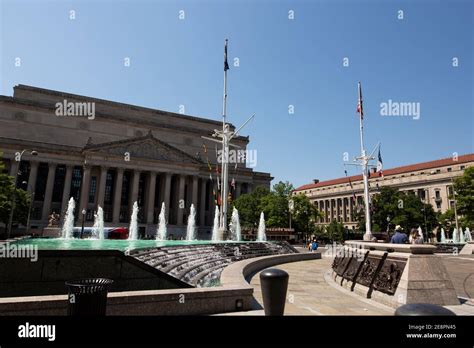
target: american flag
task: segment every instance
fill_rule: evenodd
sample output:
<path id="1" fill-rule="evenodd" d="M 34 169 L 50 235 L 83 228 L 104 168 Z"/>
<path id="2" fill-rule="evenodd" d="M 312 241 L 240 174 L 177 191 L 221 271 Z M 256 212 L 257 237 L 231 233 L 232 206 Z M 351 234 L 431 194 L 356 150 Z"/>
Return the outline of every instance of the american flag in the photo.
<path id="1" fill-rule="evenodd" d="M 361 84 L 359 81 L 358 85 L 358 89 L 359 97 L 356 112 L 357 110 L 357 112 L 363 120 L 363 112 L 362 95 Z"/>
<path id="2" fill-rule="evenodd" d="M 229 69 L 229 67 L 227 57 L 227 45 L 228 41 L 226 38 L 225 42 L 224 59 L 224 71 L 230 70 Z"/>

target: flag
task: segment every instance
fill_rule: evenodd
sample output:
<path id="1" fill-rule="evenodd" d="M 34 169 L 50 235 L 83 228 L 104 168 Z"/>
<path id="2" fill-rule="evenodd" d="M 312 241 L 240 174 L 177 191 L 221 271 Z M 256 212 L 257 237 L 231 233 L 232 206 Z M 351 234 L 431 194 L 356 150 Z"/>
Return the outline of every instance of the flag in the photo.
<path id="1" fill-rule="evenodd" d="M 235 178 L 232 178 L 231 185 L 231 186 L 235 191 L 236 186 L 235 185 Z"/>
<path id="2" fill-rule="evenodd" d="M 228 41 L 226 38 L 225 42 L 224 59 L 224 71 L 230 70 L 229 69 L 229 67 L 227 57 L 227 45 Z"/>
<path id="3" fill-rule="evenodd" d="M 363 109 L 362 98 L 362 94 L 361 85 L 359 81 L 358 87 L 358 91 L 359 95 L 357 109 L 356 108 L 357 114 L 358 112 L 360 116 L 363 120 Z"/>
<path id="4" fill-rule="evenodd" d="M 379 174 L 379 175 L 383 177 L 383 164 L 381 154 L 380 147 L 379 145 L 378 156 L 377 167 L 377 171 Z"/>
<path id="5" fill-rule="evenodd" d="M 349 183 L 352 193 L 352 198 L 354 203 L 356 203 L 356 195 L 354 191 L 352 183 L 350 179 L 350 177 L 348 177 L 347 170 L 344 170 L 345 174 L 348 179 Z"/>

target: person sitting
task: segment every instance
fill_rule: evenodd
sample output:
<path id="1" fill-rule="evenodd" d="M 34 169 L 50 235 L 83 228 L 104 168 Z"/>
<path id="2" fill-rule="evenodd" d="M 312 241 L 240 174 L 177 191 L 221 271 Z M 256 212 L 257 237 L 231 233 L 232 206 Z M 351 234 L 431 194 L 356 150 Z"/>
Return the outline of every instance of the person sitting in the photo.
<path id="1" fill-rule="evenodd" d="M 395 229 L 395 233 L 392 237 L 390 243 L 397 244 L 403 244 L 407 243 L 407 237 L 405 233 L 403 233 L 403 230 L 401 226 L 399 225 L 397 225 Z"/>
<path id="2" fill-rule="evenodd" d="M 420 233 L 418 231 L 415 237 L 412 242 L 412 244 L 423 244 L 424 242 L 424 241 Z"/>
<path id="3" fill-rule="evenodd" d="M 416 240 L 418 234 L 418 230 L 414 228 L 412 228 L 410 232 L 409 241 L 410 244 L 415 244 L 415 240 Z"/>

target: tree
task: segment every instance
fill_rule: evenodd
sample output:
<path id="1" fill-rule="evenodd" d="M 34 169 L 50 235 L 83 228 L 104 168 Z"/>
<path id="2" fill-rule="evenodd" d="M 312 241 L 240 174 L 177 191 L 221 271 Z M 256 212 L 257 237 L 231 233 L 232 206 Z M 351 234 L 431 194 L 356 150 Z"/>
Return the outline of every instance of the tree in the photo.
<path id="1" fill-rule="evenodd" d="M 453 210 L 452 209 L 448 209 L 443 213 L 438 215 L 437 218 L 438 223 L 440 227 L 444 228 L 445 231 L 450 231 L 453 225 L 454 227 L 455 223 L 455 215 Z"/>
<path id="2" fill-rule="evenodd" d="M 266 219 L 266 226 L 271 227 L 289 227 L 289 203 L 290 195 L 293 190 L 293 186 L 288 182 L 283 182 L 281 181 L 273 186 L 273 190 L 266 196 L 262 197 L 261 204 L 261 208 L 265 215 Z"/>
<path id="3" fill-rule="evenodd" d="M 14 178 L 4 173 L 3 174 L 4 166 L 3 162 L 0 162 L 0 220 L 5 226 L 5 232 L 7 228 L 11 211 L 13 198 L 15 198 L 15 208 L 13 218 L 13 226 L 20 223 L 25 225 L 27 221 L 28 210 L 29 208 L 30 198 L 26 191 L 16 188 L 14 184 Z"/>
<path id="4" fill-rule="evenodd" d="M 454 184 L 453 186 L 455 194 L 457 213 L 462 216 L 462 224 L 468 226 L 474 226 L 474 167 L 469 167 L 465 169 L 464 174 L 460 177 L 454 179 Z"/>
<path id="5" fill-rule="evenodd" d="M 325 234 L 328 240 L 332 242 L 342 242 L 344 239 L 344 226 L 342 223 L 338 222 L 334 219 L 326 228 L 326 234 Z"/>
<path id="6" fill-rule="evenodd" d="M 294 209 L 292 215 L 293 226 L 297 232 L 302 232 L 306 235 L 312 235 L 315 231 L 315 223 L 317 219 L 321 214 L 311 202 L 307 196 L 299 194 L 292 197 L 294 204 Z"/>
<path id="7" fill-rule="evenodd" d="M 413 228 L 420 226 L 424 229 L 432 230 L 437 224 L 437 217 L 431 205 L 423 203 L 420 198 L 412 193 L 407 193 L 401 192 L 394 188 L 386 186 L 381 188 L 380 192 L 373 196 L 371 204 L 372 214 L 371 214 L 373 229 L 375 232 L 386 231 L 389 223 L 392 227 L 396 225 L 401 225 L 407 231 Z M 359 222 L 358 229 L 365 231 L 365 210 L 362 208 L 356 215 Z M 386 219 L 390 217 L 390 222 Z"/>
<path id="8" fill-rule="evenodd" d="M 241 226 L 248 228 L 253 228 L 257 226 L 259 219 L 262 206 L 262 199 L 270 193 L 268 189 L 262 186 L 258 186 L 253 192 L 247 194 L 243 194 L 233 201 L 233 205 L 239 212 Z"/>

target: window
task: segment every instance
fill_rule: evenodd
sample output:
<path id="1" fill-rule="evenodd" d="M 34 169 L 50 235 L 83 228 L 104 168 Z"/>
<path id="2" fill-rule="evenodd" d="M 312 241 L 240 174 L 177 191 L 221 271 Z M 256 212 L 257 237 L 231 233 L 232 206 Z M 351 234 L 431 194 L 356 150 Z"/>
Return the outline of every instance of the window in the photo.
<path id="1" fill-rule="evenodd" d="M 451 172 L 452 170 L 451 166 L 450 168 L 449 166 L 447 169 L 448 172 Z"/>
<path id="2" fill-rule="evenodd" d="M 438 199 L 440 198 L 440 192 L 441 191 L 437 190 L 435 192 L 435 198 Z"/>
<path id="3" fill-rule="evenodd" d="M 112 202 L 112 194 L 113 178 L 112 173 L 107 172 L 105 192 L 104 200 L 104 203 L 107 204 L 111 204 Z"/>
<path id="4" fill-rule="evenodd" d="M 91 178 L 89 194 L 88 202 L 90 203 L 94 203 L 97 186 L 97 178 L 96 176 L 92 176 Z"/>
<path id="5" fill-rule="evenodd" d="M 449 194 L 447 195 L 452 196 L 454 192 L 453 190 L 453 186 L 449 186 L 447 187 L 448 193 Z"/>
<path id="6" fill-rule="evenodd" d="M 82 172 L 81 167 L 74 167 L 72 176 L 71 187 L 71 191 L 70 196 L 74 198 L 77 202 L 79 200 L 81 183 L 82 181 Z"/>
<path id="7" fill-rule="evenodd" d="M 442 172 L 440 171 L 442 170 L 438 169 L 436 170 L 436 174 L 438 174 Z"/>
<path id="8" fill-rule="evenodd" d="M 465 167 L 463 164 L 461 167 L 460 165 L 460 170 L 464 170 L 465 168 Z"/>
<path id="9" fill-rule="evenodd" d="M 437 209 L 441 209 L 441 202 L 439 201 L 436 202 Z"/>

